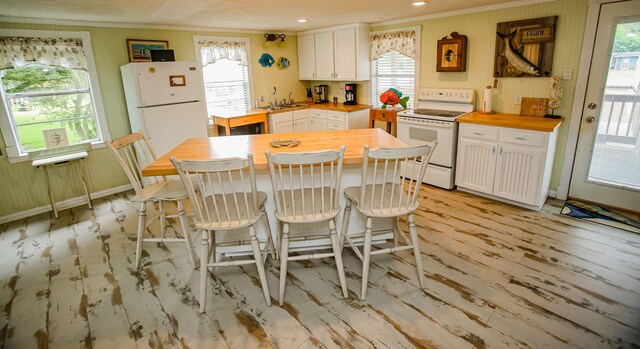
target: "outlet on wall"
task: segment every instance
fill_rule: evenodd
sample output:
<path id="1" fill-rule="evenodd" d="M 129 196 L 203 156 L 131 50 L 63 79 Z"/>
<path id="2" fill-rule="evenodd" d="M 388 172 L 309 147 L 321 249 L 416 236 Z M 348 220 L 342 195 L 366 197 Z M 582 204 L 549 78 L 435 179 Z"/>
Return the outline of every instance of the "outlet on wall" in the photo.
<path id="1" fill-rule="evenodd" d="M 515 95 L 514 102 L 514 104 L 519 105 L 522 103 L 522 95 Z"/>

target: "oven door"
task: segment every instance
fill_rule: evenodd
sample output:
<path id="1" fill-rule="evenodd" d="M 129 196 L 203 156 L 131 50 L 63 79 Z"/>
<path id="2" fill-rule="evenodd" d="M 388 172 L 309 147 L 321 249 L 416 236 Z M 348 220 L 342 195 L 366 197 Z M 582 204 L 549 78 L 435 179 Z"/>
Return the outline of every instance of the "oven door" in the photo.
<path id="1" fill-rule="evenodd" d="M 420 145 L 437 139 L 438 143 L 430 159 L 429 163 L 447 167 L 452 167 L 455 160 L 457 128 L 457 123 L 453 122 L 414 118 L 410 118 L 398 116 L 397 125 L 397 138 L 411 146 Z"/>

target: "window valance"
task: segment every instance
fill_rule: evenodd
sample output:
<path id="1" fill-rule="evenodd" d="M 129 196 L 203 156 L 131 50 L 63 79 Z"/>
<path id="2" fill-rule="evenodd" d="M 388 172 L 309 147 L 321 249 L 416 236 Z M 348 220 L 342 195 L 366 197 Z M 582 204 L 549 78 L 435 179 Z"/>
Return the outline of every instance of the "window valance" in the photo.
<path id="1" fill-rule="evenodd" d="M 248 65 L 247 56 L 246 43 L 242 42 L 228 41 L 199 41 L 201 52 L 202 65 L 205 66 L 208 64 L 213 63 L 221 59 L 226 59 L 234 61 L 239 61 L 239 64 L 244 66 Z"/>
<path id="2" fill-rule="evenodd" d="M 375 34 L 370 37 L 371 60 L 375 60 L 379 58 L 384 54 L 394 50 L 410 58 L 416 59 L 417 35 L 415 30 L 403 30 L 401 31 L 388 32 Z"/>
<path id="3" fill-rule="evenodd" d="M 33 64 L 37 64 L 74 69 L 87 70 L 87 64 L 81 38 L 48 38 L 26 37 L 0 37 L 0 69 L 21 67 Z"/>

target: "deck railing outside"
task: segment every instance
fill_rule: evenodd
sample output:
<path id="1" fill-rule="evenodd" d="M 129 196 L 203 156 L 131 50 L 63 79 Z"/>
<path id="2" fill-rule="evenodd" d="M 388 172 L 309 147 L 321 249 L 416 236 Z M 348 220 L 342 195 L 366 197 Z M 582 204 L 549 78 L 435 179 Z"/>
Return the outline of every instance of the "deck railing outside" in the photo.
<path id="1" fill-rule="evenodd" d="M 604 98 L 603 107 L 600 117 L 597 134 L 597 142 L 607 143 L 630 144 L 637 144 L 640 128 L 640 95 L 616 94 L 605 94 Z"/>

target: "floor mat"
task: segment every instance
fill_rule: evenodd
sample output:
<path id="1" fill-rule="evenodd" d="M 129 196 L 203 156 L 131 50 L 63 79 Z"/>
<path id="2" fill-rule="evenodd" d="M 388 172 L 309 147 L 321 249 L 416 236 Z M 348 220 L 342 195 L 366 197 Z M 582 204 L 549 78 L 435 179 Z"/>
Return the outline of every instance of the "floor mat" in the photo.
<path id="1" fill-rule="evenodd" d="M 631 218 L 615 212 L 613 212 L 595 205 L 585 203 L 572 200 L 567 200 L 561 212 L 562 214 L 613 227 L 637 233 L 640 233 L 640 221 Z"/>

